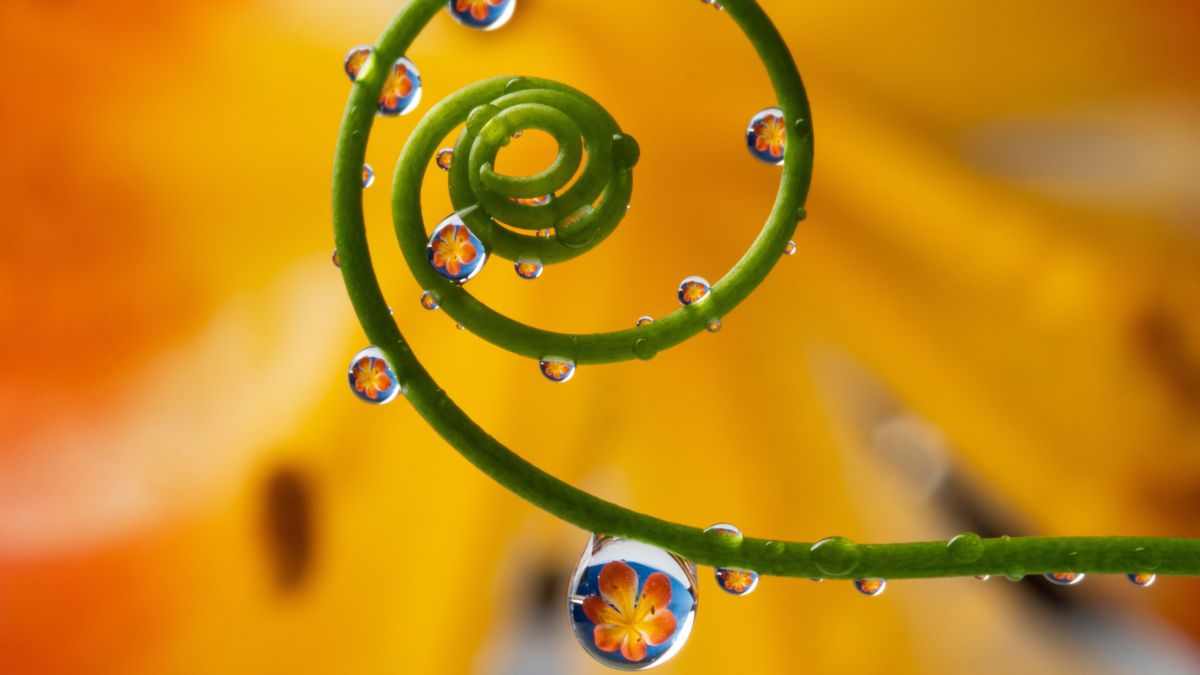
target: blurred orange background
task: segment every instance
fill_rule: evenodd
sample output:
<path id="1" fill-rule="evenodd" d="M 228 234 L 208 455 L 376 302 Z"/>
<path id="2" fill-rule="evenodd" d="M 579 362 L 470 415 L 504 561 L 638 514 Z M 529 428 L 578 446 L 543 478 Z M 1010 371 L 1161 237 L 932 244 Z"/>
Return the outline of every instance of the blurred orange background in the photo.
<path id="1" fill-rule="evenodd" d="M 742 144 L 746 121 L 774 98 L 754 53 L 727 16 L 695 0 L 580 2 L 521 0 L 510 25 L 482 34 L 439 14 L 408 52 L 424 77 L 425 99 L 414 115 L 377 121 L 368 154 L 381 183 L 364 194 L 374 259 L 398 323 L 438 382 L 487 430 L 550 473 L 629 507 L 696 526 L 733 521 L 749 535 L 811 541 L 833 533 L 874 542 L 945 538 L 964 528 L 991 534 L 1200 536 L 1200 69 L 1196 2 L 761 2 L 793 49 L 812 101 L 817 152 L 809 215 L 796 234 L 798 248 L 715 335 L 702 335 L 652 361 L 583 368 L 569 385 L 549 385 L 533 364 L 456 330 L 444 313 L 423 311 L 390 231 L 390 171 L 409 132 L 432 103 L 470 82 L 502 73 L 548 77 L 583 89 L 642 143 L 631 214 L 604 245 L 528 284 L 495 262 L 469 289 L 511 317 L 556 330 L 605 331 L 672 310 L 677 281 L 693 273 L 717 280 L 750 244 L 773 203 L 779 169 L 754 162 Z M 575 644 L 565 618 L 565 583 L 587 536 L 507 493 L 459 458 L 403 403 L 366 407 L 346 391 L 345 365 L 363 341 L 333 265 L 328 193 L 334 140 L 349 85 L 340 67 L 349 46 L 372 43 L 397 8 L 397 2 L 94 2 L 11 0 L 0 5 L 0 203 L 5 204 L 0 279 L 0 673 L 11 674 L 537 673 L 602 672 Z M 881 598 L 862 598 L 848 584 L 767 578 L 750 598 L 725 597 L 701 569 L 701 609 L 689 645 L 660 672 L 1191 673 L 1200 669 L 1200 582 L 1166 577 L 1148 590 L 1105 576 L 1069 589 L 968 579 L 895 582 Z M 443 175 L 435 172 L 421 189 L 427 221 L 449 213 Z M 513 165 L 537 169 L 547 145 L 533 133 L 514 148 Z"/>

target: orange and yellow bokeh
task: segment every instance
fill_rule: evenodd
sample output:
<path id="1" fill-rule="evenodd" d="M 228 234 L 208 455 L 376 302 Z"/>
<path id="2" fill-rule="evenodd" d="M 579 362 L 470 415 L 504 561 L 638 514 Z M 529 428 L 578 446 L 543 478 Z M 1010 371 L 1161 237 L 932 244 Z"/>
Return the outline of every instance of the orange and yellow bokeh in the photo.
<path id="1" fill-rule="evenodd" d="M 1196 2 L 876 2 L 760 0 L 792 48 L 812 101 L 817 156 L 808 217 L 796 233 L 797 249 L 721 327 L 648 361 L 580 368 L 568 384 L 546 382 L 535 362 L 498 350 L 423 307 L 390 232 L 391 170 L 409 132 L 431 105 L 471 81 L 508 73 L 552 78 L 586 91 L 641 143 L 631 212 L 612 237 L 587 255 L 525 281 L 494 259 L 468 289 L 506 315 L 572 333 L 609 330 L 673 310 L 681 278 L 719 279 L 753 240 L 774 200 L 779 170 L 750 158 L 743 134 L 751 115 L 775 103 L 755 54 L 726 16 L 696 0 L 520 1 L 510 24 L 485 34 L 438 16 L 406 55 L 420 68 L 425 98 L 412 115 L 377 120 L 368 153 L 377 181 L 364 195 L 373 258 L 397 322 L 435 378 L 486 430 L 550 473 L 628 507 L 699 527 L 730 521 L 750 535 L 812 541 L 833 533 L 862 541 L 936 539 L 987 526 L 1018 534 L 1200 536 L 1200 72 Z M 0 276 L 0 674 L 190 675 L 603 672 L 576 646 L 565 616 L 565 582 L 588 536 L 512 496 L 457 456 L 404 402 L 365 406 L 346 388 L 346 364 L 364 344 L 331 257 L 329 189 L 333 146 L 349 84 L 341 65 L 349 47 L 374 41 L 400 2 L 197 2 L 9 0 L 0 5 L 0 201 L 5 208 Z M 865 598 L 846 583 L 764 578 L 748 598 L 725 595 L 702 568 L 700 612 L 689 643 L 661 673 L 1047 673 L 1194 672 L 1200 661 L 1200 583 L 1163 577 L 1150 589 L 1091 574 L 1081 585 L 1033 594 L 1034 581 L 892 581 L 880 597 Z M 551 154 L 547 138 L 526 132 L 505 167 L 536 171 Z M 451 211 L 441 171 L 420 188 L 428 225 Z"/>

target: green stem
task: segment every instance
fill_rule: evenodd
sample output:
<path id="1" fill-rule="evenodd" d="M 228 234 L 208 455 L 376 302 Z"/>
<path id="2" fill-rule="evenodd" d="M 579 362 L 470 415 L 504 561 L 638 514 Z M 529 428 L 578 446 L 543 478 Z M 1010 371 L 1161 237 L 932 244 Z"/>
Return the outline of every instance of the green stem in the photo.
<path id="1" fill-rule="evenodd" d="M 530 254 L 545 263 L 563 261 L 595 245 L 616 225 L 628 202 L 630 170 L 638 152 L 594 101 L 565 86 L 532 78 L 494 78 L 469 86 L 435 106 L 415 130 L 398 163 L 394 186 L 394 218 L 398 240 L 418 282 L 435 294 L 445 311 L 479 336 L 513 352 L 534 358 L 550 355 L 569 357 L 581 364 L 653 357 L 654 352 L 680 343 L 732 309 L 766 278 L 803 215 L 812 169 L 812 120 L 800 76 L 782 38 L 754 0 L 724 0 L 725 9 L 752 41 L 769 74 L 790 131 L 777 201 L 761 233 L 741 260 L 713 288 L 710 298 L 676 311 L 646 327 L 593 335 L 572 335 L 542 331 L 499 315 L 436 274 L 425 261 L 425 233 L 418 193 L 430 157 L 446 134 L 466 120 L 450 182 L 456 208 L 481 205 L 468 222 L 494 253 L 513 257 Z M 701 564 L 749 569 L 772 575 L 821 578 L 905 578 L 997 574 L 1017 575 L 1052 572 L 1200 574 L 1200 540 L 1132 537 L 979 539 L 973 535 L 947 541 L 861 546 L 839 538 L 818 544 L 731 538 L 641 514 L 593 496 L 542 471 L 496 441 L 468 417 L 429 376 L 394 323 L 377 282 L 368 249 L 362 207 L 361 167 L 387 67 L 403 54 L 423 27 L 445 6 L 445 0 L 413 0 L 403 7 L 375 46 L 374 64 L 354 85 L 347 104 L 336 151 L 333 176 L 334 234 L 347 291 L 367 338 L 385 352 L 412 405 L 434 430 L 476 467 L 528 502 L 588 531 L 619 535 L 662 547 Z M 501 197 L 534 195 L 568 173 L 555 165 L 539 176 L 511 180 L 488 171 L 504 136 L 525 123 L 560 136 L 578 132 L 595 152 L 578 183 L 549 211 L 509 209 Z M 549 212 L 557 219 L 576 208 L 594 231 L 586 241 L 542 240 L 492 226 L 488 204 L 529 227 Z M 556 162 L 578 161 L 570 147 Z M 602 189 L 600 204 L 592 212 L 587 204 Z"/>

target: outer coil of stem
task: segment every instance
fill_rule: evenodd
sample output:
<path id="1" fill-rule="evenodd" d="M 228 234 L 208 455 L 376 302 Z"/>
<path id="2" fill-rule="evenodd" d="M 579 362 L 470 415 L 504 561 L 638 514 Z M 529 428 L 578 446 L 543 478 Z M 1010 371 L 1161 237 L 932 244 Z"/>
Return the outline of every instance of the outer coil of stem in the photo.
<path id="1" fill-rule="evenodd" d="M 625 210 L 629 189 L 630 145 L 618 140 L 609 147 L 618 157 L 598 162 L 584 186 L 553 209 L 537 212 L 509 207 L 500 196 L 535 196 L 558 182 L 575 155 L 568 137 L 575 131 L 603 146 L 595 134 L 616 130 L 615 122 L 581 94 L 564 86 L 532 78 L 492 78 L 468 87 L 435 106 L 417 128 L 401 156 L 394 181 L 394 224 L 407 261 L 421 284 L 435 292 L 445 311 L 479 336 L 513 352 L 535 358 L 555 353 L 585 364 L 618 361 L 670 347 L 703 330 L 708 320 L 727 314 L 766 277 L 802 217 L 812 170 L 811 116 L 798 71 L 781 37 L 754 0 L 724 0 L 725 10 L 752 41 L 770 77 L 790 132 L 778 196 L 765 227 L 747 252 L 704 302 L 686 307 L 641 328 L 593 335 L 571 335 L 543 331 L 500 316 L 428 268 L 423 255 L 425 231 L 416 194 L 436 143 L 465 119 L 468 125 L 456 144 L 458 159 L 451 173 L 451 200 L 494 253 L 511 258 L 528 255 L 549 263 L 568 259 L 596 244 L 621 218 L 605 208 Z M 1112 573 L 1150 571 L 1160 574 L 1200 574 L 1200 540 L 1119 537 L 988 539 L 970 563 L 954 558 L 944 542 L 846 546 L 852 567 L 832 574 L 818 566 L 809 543 L 746 538 L 736 543 L 606 502 L 550 476 L 500 444 L 475 423 L 433 381 L 396 327 L 375 277 L 367 244 L 361 198 L 361 168 L 387 66 L 403 55 L 416 36 L 445 4 L 444 0 L 412 0 L 402 8 L 375 46 L 375 66 L 362 74 L 349 95 L 336 150 L 333 181 L 333 210 L 335 238 L 347 291 L 367 338 L 386 353 L 411 403 L 433 429 L 475 466 L 527 501 L 586 530 L 619 535 L 660 546 L 702 564 L 749 569 L 771 575 L 824 578 L 904 578 L 1062 571 Z M 550 131 L 563 147 L 555 164 L 538 176 L 508 180 L 483 169 L 492 162 L 506 132 L 525 124 Z M 488 212 L 512 220 L 518 229 L 528 229 L 552 216 L 558 224 L 570 209 L 585 209 L 587 196 L 601 183 L 606 186 L 596 213 L 589 213 L 595 231 L 587 241 L 541 240 L 492 226 Z M 585 102 L 564 120 L 551 112 L 575 105 L 565 99 Z M 474 122 L 468 117 L 483 105 Z"/>

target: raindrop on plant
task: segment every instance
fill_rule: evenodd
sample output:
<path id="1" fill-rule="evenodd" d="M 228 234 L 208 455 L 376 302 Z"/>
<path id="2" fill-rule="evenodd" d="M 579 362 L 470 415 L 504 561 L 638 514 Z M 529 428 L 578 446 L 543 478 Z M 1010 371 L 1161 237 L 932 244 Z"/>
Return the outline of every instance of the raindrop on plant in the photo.
<path id="1" fill-rule="evenodd" d="M 436 155 L 435 160 L 436 165 L 443 171 L 448 171 L 451 167 L 454 156 L 454 150 L 448 146 L 439 150 Z"/>
<path id="2" fill-rule="evenodd" d="M 440 306 L 435 297 L 428 291 L 423 291 L 420 297 L 420 303 L 423 308 L 427 310 L 436 310 Z"/>
<path id="3" fill-rule="evenodd" d="M 859 579 L 854 581 L 854 585 L 857 590 L 864 595 L 871 596 L 877 596 L 883 593 L 886 588 L 887 583 L 886 579 L 878 578 L 870 578 L 868 579 Z"/>
<path id="4" fill-rule="evenodd" d="M 540 261 L 533 259 L 520 258 L 513 265 L 517 275 L 523 279 L 530 280 L 536 279 L 541 276 L 542 272 L 544 271 L 544 267 Z"/>
<path id="5" fill-rule="evenodd" d="M 1148 587 L 1154 584 L 1156 580 L 1156 575 L 1152 573 L 1146 573 L 1133 573 L 1127 574 L 1127 579 L 1133 584 L 1140 587 Z"/>
<path id="6" fill-rule="evenodd" d="M 1052 572 L 1044 575 L 1047 580 L 1057 585 L 1071 586 L 1082 582 L 1085 577 L 1084 573 L 1062 573 Z"/>
<path id="7" fill-rule="evenodd" d="M 698 276 L 689 276 L 682 281 L 678 288 L 677 295 L 681 304 L 687 306 L 700 301 L 709 296 L 711 289 L 709 282 L 703 278 Z"/>
<path id="8" fill-rule="evenodd" d="M 759 574 L 753 571 L 736 568 L 729 568 L 719 567 L 714 570 L 716 580 L 720 588 L 726 592 L 738 596 L 747 595 L 754 591 L 759 581 Z M 725 523 L 718 523 L 706 529 L 705 533 L 712 533 L 718 536 L 722 536 L 722 540 L 731 543 L 739 543 L 743 537 L 741 531 L 735 526 Z"/>
<path id="9" fill-rule="evenodd" d="M 755 158 L 765 163 L 775 165 L 783 165 L 787 134 L 782 111 L 777 108 L 767 108 L 753 116 L 746 129 L 746 141 L 748 149 Z"/>
<path id="10" fill-rule="evenodd" d="M 574 362 L 569 359 L 558 357 L 551 357 L 547 356 L 539 361 L 539 366 L 542 373 L 549 380 L 560 383 L 568 381 L 574 376 L 576 369 Z"/>
<path id="11" fill-rule="evenodd" d="M 487 257 L 483 244 L 470 230 L 459 215 L 453 214 L 443 220 L 434 230 L 430 237 L 427 247 L 427 256 L 430 263 L 439 274 L 453 282 L 460 285 L 471 279 L 482 269 Z"/>
<path id="12" fill-rule="evenodd" d="M 352 82 L 369 72 L 369 61 L 374 52 L 370 46 L 356 46 L 348 52 L 344 62 L 344 71 Z"/>
<path id="13" fill-rule="evenodd" d="M 449 0 L 447 8 L 450 15 L 459 24 L 482 31 L 493 31 L 503 26 L 511 19 L 516 7 L 516 0 Z"/>
<path id="14" fill-rule="evenodd" d="M 394 400 L 401 390 L 400 385 L 391 366 L 380 348 L 372 346 L 359 351 L 353 358 L 348 369 L 348 378 L 351 391 L 362 401 L 373 404 L 383 404 Z"/>
<path id="15" fill-rule="evenodd" d="M 402 57 L 394 63 L 383 86 L 378 102 L 378 113 L 385 116 L 397 116 L 406 114 L 414 110 L 420 102 L 422 94 L 422 83 L 420 73 L 414 64 L 406 58 Z"/>

